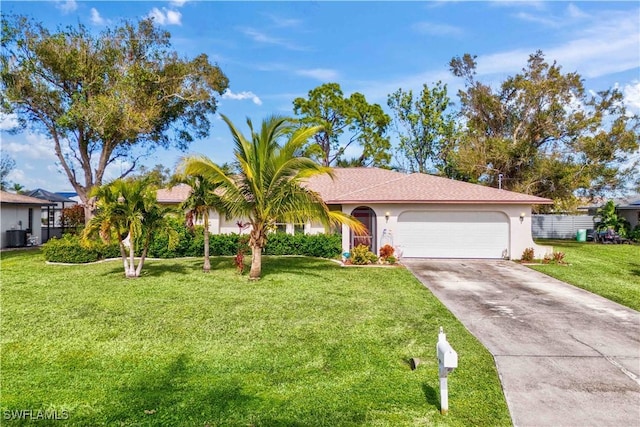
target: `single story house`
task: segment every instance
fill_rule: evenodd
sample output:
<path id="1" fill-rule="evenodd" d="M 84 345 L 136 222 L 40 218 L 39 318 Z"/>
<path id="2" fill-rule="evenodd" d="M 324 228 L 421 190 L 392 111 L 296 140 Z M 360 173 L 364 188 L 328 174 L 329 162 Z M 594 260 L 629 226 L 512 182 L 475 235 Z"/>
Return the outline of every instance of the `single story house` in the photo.
<path id="1" fill-rule="evenodd" d="M 33 245 L 42 243 L 38 240 L 41 234 L 41 225 L 40 216 L 42 207 L 55 205 L 51 202 L 28 196 L 11 193 L 0 190 L 0 248 L 27 246 L 29 244 Z"/>
<path id="2" fill-rule="evenodd" d="M 330 208 L 340 210 L 360 220 L 368 230 L 367 235 L 355 235 L 346 226 L 342 227 L 342 245 L 345 252 L 362 243 L 377 253 L 381 246 L 390 243 L 401 257 L 519 259 L 526 248 L 533 248 L 536 258 L 550 252 L 553 248 L 536 245 L 533 241 L 531 219 L 532 205 L 553 203 L 547 199 L 420 173 L 407 174 L 379 168 L 334 168 L 334 178 L 324 175 L 310 178 L 307 184 L 309 188 L 319 193 Z M 178 205 L 189 195 L 190 187 L 182 185 L 157 191 L 159 203 Z M 213 211 L 210 217 L 210 230 L 212 234 L 238 232 L 237 219 L 228 220 Z M 305 224 L 280 224 L 282 230 L 291 233 L 298 231 L 310 234 L 326 232 L 321 224 L 309 223 Z"/>
<path id="3" fill-rule="evenodd" d="M 628 197 L 612 199 L 616 207 L 616 211 L 618 215 L 624 218 L 629 222 L 632 229 L 640 224 L 640 194 L 636 194 Z M 606 199 L 599 203 L 601 204 L 588 206 L 582 209 L 587 210 L 589 215 L 596 216 L 599 208 L 606 203 Z"/>
<path id="4" fill-rule="evenodd" d="M 619 215 L 625 217 L 627 221 L 631 224 L 631 229 L 640 225 L 640 195 L 636 195 L 635 198 L 630 198 L 626 203 L 618 205 L 617 209 Z"/>
<path id="5" fill-rule="evenodd" d="M 625 218 L 630 224 L 632 229 L 640 224 L 640 194 L 636 195 L 620 201 L 616 208 L 619 215 Z"/>

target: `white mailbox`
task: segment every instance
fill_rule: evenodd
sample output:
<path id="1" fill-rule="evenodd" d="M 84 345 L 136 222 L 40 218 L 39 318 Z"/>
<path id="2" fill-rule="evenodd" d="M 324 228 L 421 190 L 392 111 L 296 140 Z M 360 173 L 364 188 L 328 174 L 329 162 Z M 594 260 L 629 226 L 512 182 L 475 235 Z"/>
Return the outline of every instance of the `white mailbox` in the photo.
<path id="1" fill-rule="evenodd" d="M 449 372 L 458 366 L 458 357 L 457 353 L 451 346 L 446 339 L 446 336 L 443 332 L 442 328 L 440 328 L 439 337 L 437 345 L 437 355 L 440 368 L 445 368 Z"/>
<path id="2" fill-rule="evenodd" d="M 457 353 L 448 342 L 441 326 L 438 337 L 438 341 L 436 346 L 439 370 L 441 405 L 441 413 L 445 415 L 448 411 L 448 390 L 447 375 L 454 369 L 458 367 L 458 357 Z"/>

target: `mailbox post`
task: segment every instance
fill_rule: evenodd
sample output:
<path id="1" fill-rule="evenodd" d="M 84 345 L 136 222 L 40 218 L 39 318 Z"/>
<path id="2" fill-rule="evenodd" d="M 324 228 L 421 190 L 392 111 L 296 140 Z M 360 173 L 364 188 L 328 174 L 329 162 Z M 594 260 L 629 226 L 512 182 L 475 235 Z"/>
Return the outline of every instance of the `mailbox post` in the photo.
<path id="1" fill-rule="evenodd" d="M 457 353 L 448 342 L 441 326 L 438 338 L 437 347 L 436 345 L 439 368 L 440 391 L 441 401 L 441 414 L 445 415 L 448 411 L 448 388 L 447 377 L 450 372 L 458 366 L 458 357 Z"/>

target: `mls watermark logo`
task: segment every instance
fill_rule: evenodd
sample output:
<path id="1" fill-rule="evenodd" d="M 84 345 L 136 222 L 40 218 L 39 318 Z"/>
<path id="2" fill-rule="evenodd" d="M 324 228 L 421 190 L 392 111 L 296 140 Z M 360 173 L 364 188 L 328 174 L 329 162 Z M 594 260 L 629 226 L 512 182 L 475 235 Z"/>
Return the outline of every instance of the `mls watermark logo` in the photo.
<path id="1" fill-rule="evenodd" d="M 20 409 L 18 410 L 5 410 L 3 413 L 4 420 L 31 420 L 35 421 L 40 420 L 69 420 L 69 412 L 66 410 L 46 410 Z"/>

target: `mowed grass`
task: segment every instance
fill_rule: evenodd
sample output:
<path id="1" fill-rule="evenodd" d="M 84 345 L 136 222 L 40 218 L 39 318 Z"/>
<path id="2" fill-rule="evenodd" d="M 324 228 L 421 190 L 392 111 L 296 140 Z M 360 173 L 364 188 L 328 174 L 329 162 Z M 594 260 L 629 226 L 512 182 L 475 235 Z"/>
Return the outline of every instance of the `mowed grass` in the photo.
<path id="1" fill-rule="evenodd" d="M 251 282 L 236 273 L 230 258 L 213 258 L 211 274 L 201 273 L 201 259 L 149 261 L 139 279 L 124 279 L 120 261 L 86 265 L 47 265 L 38 251 L 18 251 L 2 253 L 1 412 L 22 410 L 67 412 L 63 425 L 172 426 L 428 426 L 510 425 L 511 422 L 492 357 L 425 287 L 403 268 L 343 268 L 327 260 L 292 257 L 265 257 L 262 281 Z M 439 326 L 443 326 L 452 345 L 459 352 L 459 368 L 449 375 L 449 415 L 439 413 L 439 385 L 435 348 Z M 10 421 L 4 415 L 3 424 L 61 425 L 59 421 Z M 423 361 L 413 372 L 408 362 L 414 356 Z"/>
<path id="2" fill-rule="evenodd" d="M 567 265 L 536 265 L 531 267 L 537 270 L 563 281 L 597 294 L 631 308 L 640 311 L 640 245 L 622 245 L 602 244 L 560 240 L 542 240 L 538 243 L 554 246 L 554 251 L 564 252 Z"/>

